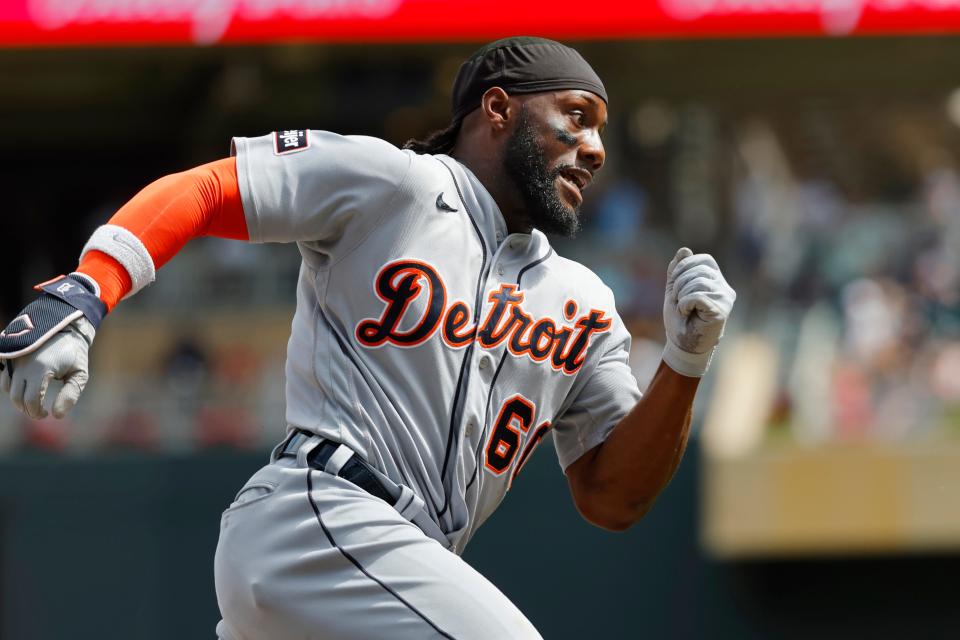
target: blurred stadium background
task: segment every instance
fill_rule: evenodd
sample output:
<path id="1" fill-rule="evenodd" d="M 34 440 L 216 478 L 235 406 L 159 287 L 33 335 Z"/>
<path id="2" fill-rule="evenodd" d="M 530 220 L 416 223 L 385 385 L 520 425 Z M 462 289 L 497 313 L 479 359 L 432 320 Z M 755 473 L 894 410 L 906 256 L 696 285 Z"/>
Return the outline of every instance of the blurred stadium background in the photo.
<path id="1" fill-rule="evenodd" d="M 8 319 L 30 298 L 30 285 L 71 269 L 88 234 L 128 198 L 154 178 L 227 155 L 230 138 L 292 127 L 377 135 L 397 144 L 447 124 L 450 85 L 460 61 L 483 41 L 518 32 L 559 37 L 575 44 L 604 78 L 611 96 L 607 166 L 587 199 L 582 237 L 556 243 L 561 253 L 585 262 L 610 284 L 634 336 L 633 361 L 641 386 L 651 377 L 663 345 L 660 310 L 665 264 L 680 243 L 715 254 L 740 295 L 732 322 L 700 397 L 694 441 L 677 477 L 647 519 L 625 535 L 595 530 L 577 517 L 553 454 L 540 453 L 465 556 L 524 609 L 546 638 L 960 638 L 954 579 L 960 569 L 960 41 L 960 4 L 953 2 L 792 3 L 646 0 L 624 8 L 618 3 L 439 3 L 417 0 L 315 2 L 6 0 L 0 10 L 0 190 L 5 197 L 0 234 L 0 317 Z M 283 433 L 283 360 L 299 256 L 294 246 L 254 246 L 208 238 L 189 245 L 150 287 L 106 319 L 93 351 L 92 381 L 69 421 L 28 421 L 0 400 L 0 638 L 209 638 L 218 618 L 211 579 L 220 511 Z"/>

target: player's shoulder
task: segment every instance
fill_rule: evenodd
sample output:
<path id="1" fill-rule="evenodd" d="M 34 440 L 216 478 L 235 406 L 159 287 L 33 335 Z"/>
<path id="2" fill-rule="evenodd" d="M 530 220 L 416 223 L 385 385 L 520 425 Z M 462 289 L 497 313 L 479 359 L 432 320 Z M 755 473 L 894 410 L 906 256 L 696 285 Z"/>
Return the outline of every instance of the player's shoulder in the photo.
<path id="1" fill-rule="evenodd" d="M 351 182 L 358 181 L 370 181 L 397 185 L 403 182 L 411 167 L 411 159 L 409 154 L 388 141 L 373 136 L 350 134 L 346 135 L 324 130 L 308 130 L 309 154 L 304 154 L 305 167 L 309 170 L 319 170 L 326 176 L 332 175 L 341 177 Z"/>
<path id="2" fill-rule="evenodd" d="M 321 129 L 282 129 L 263 135 L 252 137 L 235 136 L 231 142 L 231 155 L 255 154 L 289 159 L 296 162 L 329 164 L 353 167 L 392 165 L 405 166 L 409 164 L 409 154 L 387 141 L 373 136 L 348 134 L 343 134 Z"/>
<path id="3" fill-rule="evenodd" d="M 361 156 L 374 163 L 383 163 L 405 167 L 407 185 L 425 184 L 434 185 L 441 181 L 450 180 L 450 172 L 437 156 L 429 154 L 419 154 L 411 150 L 401 148 L 386 140 L 372 136 L 360 135 L 342 135 L 324 131 L 317 131 L 318 143 L 328 148 L 349 146 L 354 148 L 351 157 Z"/>
<path id="4" fill-rule="evenodd" d="M 551 259 L 551 267 L 569 282 L 573 286 L 580 288 L 588 288 L 592 289 L 600 287 L 607 288 L 600 276 L 591 269 L 582 263 L 562 255 L 554 247 Z"/>
<path id="5" fill-rule="evenodd" d="M 403 149 L 403 153 L 409 154 L 411 161 L 411 178 L 435 182 L 439 180 L 447 181 L 452 179 L 451 169 L 449 164 L 445 163 L 440 158 L 449 158 L 445 156 L 430 154 L 421 154 L 409 149 Z M 454 160 L 450 164 L 457 165 Z"/>
<path id="6" fill-rule="evenodd" d="M 550 258 L 550 270 L 568 292 L 592 306 L 613 309 L 615 308 L 615 300 L 613 292 L 596 272 L 585 265 L 577 261 L 561 255 L 554 249 L 553 254 Z"/>
<path id="7" fill-rule="evenodd" d="M 310 138 L 310 144 L 318 151 L 322 153 L 345 153 L 352 160 L 366 160 L 373 162 L 384 159 L 395 162 L 409 163 L 409 154 L 386 140 L 373 136 L 354 134 L 341 134 L 324 130 L 310 130 L 308 134 Z"/>
<path id="8" fill-rule="evenodd" d="M 395 145 L 384 139 L 373 136 L 358 134 L 341 134 L 329 131 L 321 130 L 310 130 L 320 145 L 337 143 L 346 144 L 363 148 L 372 153 L 380 153 L 388 155 L 406 155 L 406 153 Z"/>

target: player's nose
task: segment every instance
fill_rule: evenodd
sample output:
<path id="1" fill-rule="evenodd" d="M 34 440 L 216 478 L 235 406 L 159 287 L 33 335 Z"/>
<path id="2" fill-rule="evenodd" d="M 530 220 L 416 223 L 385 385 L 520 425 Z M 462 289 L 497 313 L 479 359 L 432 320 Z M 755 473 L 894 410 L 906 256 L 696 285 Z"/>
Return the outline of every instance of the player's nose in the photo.
<path id="1" fill-rule="evenodd" d="M 583 166 L 592 172 L 596 172 L 603 166 L 605 159 L 605 150 L 599 134 L 596 130 L 592 130 L 583 138 L 578 152 L 579 158 Z"/>

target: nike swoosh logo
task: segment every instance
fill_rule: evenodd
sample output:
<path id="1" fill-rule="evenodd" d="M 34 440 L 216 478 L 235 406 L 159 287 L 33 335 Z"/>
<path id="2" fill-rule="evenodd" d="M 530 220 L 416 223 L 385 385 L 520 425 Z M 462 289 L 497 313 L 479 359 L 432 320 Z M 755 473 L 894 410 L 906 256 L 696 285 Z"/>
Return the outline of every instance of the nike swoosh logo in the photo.
<path id="1" fill-rule="evenodd" d="M 119 244 L 120 244 L 137 252 L 138 248 L 134 245 L 127 241 L 126 237 L 118 233 L 113 233 L 113 240 Z"/>
<path id="2" fill-rule="evenodd" d="M 453 212 L 457 212 L 458 210 L 445 202 L 443 199 L 443 192 L 437 195 L 436 204 L 437 208 L 446 211 Z"/>

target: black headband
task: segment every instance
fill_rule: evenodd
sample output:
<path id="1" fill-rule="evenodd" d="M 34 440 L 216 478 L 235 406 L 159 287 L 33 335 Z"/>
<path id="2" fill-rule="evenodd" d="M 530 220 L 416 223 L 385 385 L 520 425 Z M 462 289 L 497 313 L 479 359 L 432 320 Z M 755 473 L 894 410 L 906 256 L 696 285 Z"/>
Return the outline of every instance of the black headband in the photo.
<path id="1" fill-rule="evenodd" d="M 460 121 L 465 115 L 478 107 L 483 94 L 492 87 L 498 86 L 510 93 L 528 93 L 572 89 L 580 89 L 592 92 L 607 102 L 608 98 L 600 78 L 577 51 L 560 43 L 547 39 L 531 37 L 513 37 L 496 41 L 481 48 L 461 65 L 453 86 L 452 108 L 454 122 Z"/>

